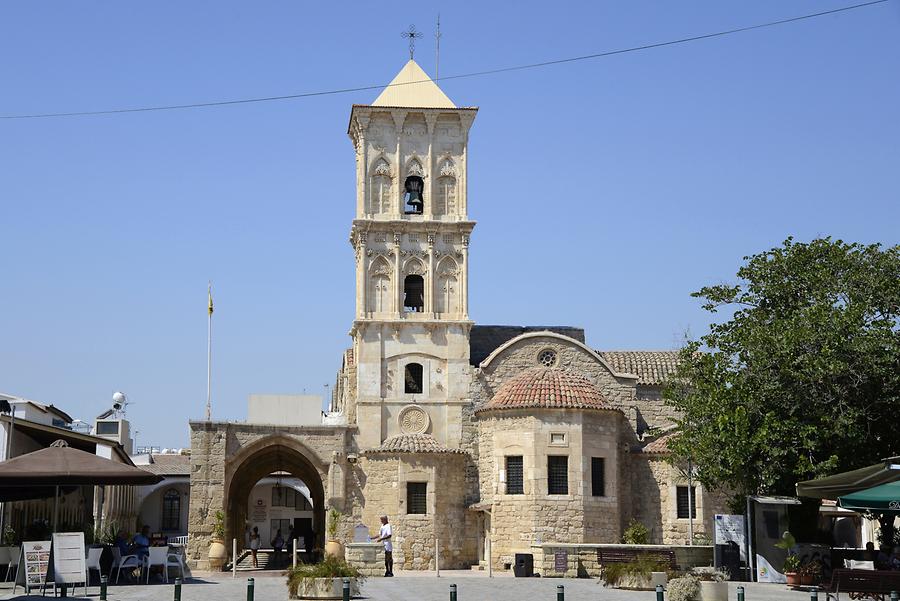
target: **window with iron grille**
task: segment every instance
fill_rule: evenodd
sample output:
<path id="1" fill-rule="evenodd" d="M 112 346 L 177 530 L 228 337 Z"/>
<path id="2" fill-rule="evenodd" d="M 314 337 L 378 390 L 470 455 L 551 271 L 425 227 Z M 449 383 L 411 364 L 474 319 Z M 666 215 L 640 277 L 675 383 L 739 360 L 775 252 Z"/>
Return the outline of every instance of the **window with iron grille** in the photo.
<path id="1" fill-rule="evenodd" d="M 676 491 L 677 503 L 677 517 L 681 519 L 696 518 L 696 488 L 692 486 L 690 489 L 690 500 L 689 497 L 689 487 L 685 486 L 678 486 Z M 690 506 L 690 516 L 688 509 Z"/>
<path id="2" fill-rule="evenodd" d="M 592 496 L 599 497 L 605 496 L 605 463 L 604 458 L 596 457 L 591 457 L 591 482 Z"/>
<path id="3" fill-rule="evenodd" d="M 524 494 L 523 475 L 523 456 L 506 456 L 506 494 Z"/>
<path id="4" fill-rule="evenodd" d="M 563 495 L 568 494 L 568 456 L 548 456 L 548 494 L 555 495 Z"/>
<path id="5" fill-rule="evenodd" d="M 427 514 L 426 494 L 427 490 L 427 483 L 421 482 L 407 482 L 407 514 Z"/>
<path id="6" fill-rule="evenodd" d="M 180 531 L 181 498 L 180 493 L 174 489 L 170 489 L 164 495 L 163 500 L 161 526 L 161 531 Z"/>

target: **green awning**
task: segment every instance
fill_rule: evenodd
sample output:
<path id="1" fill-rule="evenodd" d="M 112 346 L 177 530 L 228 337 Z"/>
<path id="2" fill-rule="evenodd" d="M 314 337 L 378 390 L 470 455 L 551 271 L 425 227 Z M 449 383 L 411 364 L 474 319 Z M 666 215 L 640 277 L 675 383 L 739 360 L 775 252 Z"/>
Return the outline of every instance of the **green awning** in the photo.
<path id="1" fill-rule="evenodd" d="M 895 481 L 839 497 L 838 504 L 841 508 L 857 511 L 892 512 L 900 513 L 900 481 Z"/>
<path id="2" fill-rule="evenodd" d="M 900 457 L 892 457 L 874 465 L 818 479 L 801 482 L 796 485 L 797 496 L 823 499 L 834 499 L 883 484 L 900 480 Z"/>

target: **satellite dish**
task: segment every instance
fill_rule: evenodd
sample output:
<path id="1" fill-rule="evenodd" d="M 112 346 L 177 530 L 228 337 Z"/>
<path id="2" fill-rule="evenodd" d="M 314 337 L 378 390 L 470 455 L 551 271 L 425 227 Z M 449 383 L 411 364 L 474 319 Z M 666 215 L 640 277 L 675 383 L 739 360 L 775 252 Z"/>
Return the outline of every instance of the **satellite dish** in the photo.
<path id="1" fill-rule="evenodd" d="M 118 410 L 122 409 L 127 402 L 125 394 L 118 391 L 113 394 L 112 398 L 113 402 L 113 409 Z"/>

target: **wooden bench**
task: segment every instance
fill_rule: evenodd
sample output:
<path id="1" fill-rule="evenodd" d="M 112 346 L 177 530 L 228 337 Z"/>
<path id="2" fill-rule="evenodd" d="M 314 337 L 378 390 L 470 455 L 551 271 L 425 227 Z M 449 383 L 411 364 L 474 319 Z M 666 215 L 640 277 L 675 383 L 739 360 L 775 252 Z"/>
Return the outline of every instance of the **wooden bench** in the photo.
<path id="1" fill-rule="evenodd" d="M 598 563 L 601 567 L 608 564 L 621 563 L 632 563 L 638 561 L 639 559 L 650 560 L 665 566 L 672 570 L 676 569 L 676 565 L 675 552 L 670 549 L 665 550 L 661 549 L 610 549 L 598 548 L 597 553 L 597 559 Z"/>
<path id="2" fill-rule="evenodd" d="M 893 571 L 873 570 L 835 569 L 832 573 L 832 578 L 826 589 L 827 598 L 833 597 L 839 601 L 839 593 L 847 593 L 851 599 L 871 598 L 877 601 L 884 601 L 892 591 L 900 591 L 900 572 Z"/>

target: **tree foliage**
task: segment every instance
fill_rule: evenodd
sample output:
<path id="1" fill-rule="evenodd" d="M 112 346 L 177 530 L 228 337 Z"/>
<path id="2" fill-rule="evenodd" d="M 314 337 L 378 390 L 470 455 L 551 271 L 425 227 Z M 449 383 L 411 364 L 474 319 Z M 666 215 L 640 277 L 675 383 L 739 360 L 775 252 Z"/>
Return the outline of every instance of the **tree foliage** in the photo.
<path id="1" fill-rule="evenodd" d="M 708 333 L 681 350 L 679 369 L 665 390 L 666 401 L 680 412 L 680 433 L 669 443 L 676 459 L 692 458 L 699 480 L 709 486 L 727 485 L 739 496 L 758 493 L 792 494 L 797 481 L 865 466 L 900 451 L 900 246 L 861 245 L 825 238 L 802 244 L 788 238 L 782 246 L 747 258 L 737 274 L 740 284 L 708 286 L 693 294 L 710 313 L 730 312 L 728 320 L 712 324 Z"/>

